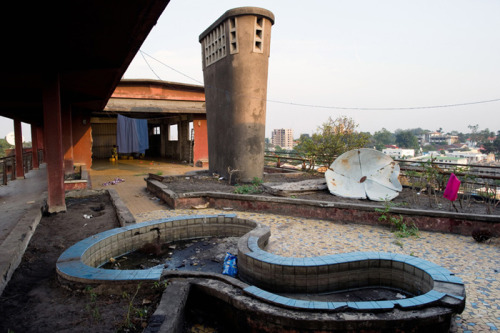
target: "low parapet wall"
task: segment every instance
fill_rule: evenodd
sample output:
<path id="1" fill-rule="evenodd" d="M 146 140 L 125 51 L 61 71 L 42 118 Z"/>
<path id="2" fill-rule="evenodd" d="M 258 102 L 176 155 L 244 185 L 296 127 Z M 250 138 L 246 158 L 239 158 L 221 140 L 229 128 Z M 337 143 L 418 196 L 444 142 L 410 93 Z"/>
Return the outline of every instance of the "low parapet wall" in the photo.
<path id="1" fill-rule="evenodd" d="M 379 221 L 380 214 L 375 210 L 382 207 L 368 204 L 346 203 L 337 203 L 288 198 L 215 192 L 194 192 L 178 194 L 169 189 L 168 185 L 154 179 L 147 179 L 147 189 L 174 209 L 188 209 L 194 206 L 209 203 L 209 208 L 221 209 L 230 207 L 237 210 L 276 214 L 334 221 L 339 222 L 390 226 L 389 221 Z M 390 213 L 402 215 L 405 221 L 410 225 L 414 223 L 420 230 L 446 232 L 470 236 L 473 230 L 477 228 L 484 228 L 490 230 L 493 236 L 500 237 L 500 215 L 486 215 L 457 213 L 440 211 L 420 210 L 394 207 L 390 209 Z"/>

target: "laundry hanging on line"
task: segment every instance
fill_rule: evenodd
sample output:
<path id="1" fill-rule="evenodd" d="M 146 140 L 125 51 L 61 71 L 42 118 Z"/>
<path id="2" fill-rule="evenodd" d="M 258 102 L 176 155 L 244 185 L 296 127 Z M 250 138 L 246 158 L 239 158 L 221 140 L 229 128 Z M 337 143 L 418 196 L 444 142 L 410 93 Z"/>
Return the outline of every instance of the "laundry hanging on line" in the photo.
<path id="1" fill-rule="evenodd" d="M 119 153 L 139 153 L 144 154 L 146 149 L 149 149 L 149 142 L 147 120 L 145 119 L 136 119 L 118 115 L 117 124 L 117 144 Z"/>

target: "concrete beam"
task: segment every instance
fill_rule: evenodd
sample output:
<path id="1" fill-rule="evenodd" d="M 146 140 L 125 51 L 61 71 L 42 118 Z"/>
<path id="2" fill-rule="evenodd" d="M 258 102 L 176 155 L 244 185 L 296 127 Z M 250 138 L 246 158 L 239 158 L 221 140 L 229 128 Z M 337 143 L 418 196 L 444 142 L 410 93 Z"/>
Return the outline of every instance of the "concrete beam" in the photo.
<path id="1" fill-rule="evenodd" d="M 192 101 L 158 100 L 135 99 L 131 98 L 111 98 L 104 109 L 105 112 L 139 112 L 170 113 L 199 113 L 203 114 L 206 113 L 205 102 L 203 101 Z"/>

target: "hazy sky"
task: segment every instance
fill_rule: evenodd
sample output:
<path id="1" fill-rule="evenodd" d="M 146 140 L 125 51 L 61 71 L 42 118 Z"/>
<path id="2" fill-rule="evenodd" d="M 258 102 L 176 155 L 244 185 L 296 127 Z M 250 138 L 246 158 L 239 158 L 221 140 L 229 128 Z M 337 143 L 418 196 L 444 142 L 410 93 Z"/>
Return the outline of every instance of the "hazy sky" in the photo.
<path id="1" fill-rule="evenodd" d="M 379 108 L 404 108 L 449 105 L 500 99 L 500 0 L 448 0 L 381 1 L 366 0 L 324 1 L 266 0 L 243 1 L 172 0 L 140 49 L 160 62 L 138 53 L 123 78 L 148 78 L 202 85 L 201 48 L 197 38 L 203 31 L 228 9 L 244 6 L 258 6 L 272 11 L 276 19 L 271 36 L 271 51 L 269 70 L 266 136 L 275 128 L 294 128 L 295 138 L 301 133 L 310 133 L 329 118 L 345 115 L 353 118 L 359 125 L 359 130 L 374 132 L 384 127 L 390 130 L 420 127 L 432 130 L 442 127 L 444 131 L 457 130 L 467 132 L 469 124 L 479 124 L 480 129 L 500 130 L 500 100 L 495 102 L 445 108 L 402 110 L 365 110 Z M 360 110 L 344 110 L 336 108 L 357 108 Z M 4 130 L 0 125 L 0 136 L 5 136 Z M 150 69 L 144 58 L 145 56 L 155 73 Z M 297 106 L 293 103 L 310 106 Z"/>

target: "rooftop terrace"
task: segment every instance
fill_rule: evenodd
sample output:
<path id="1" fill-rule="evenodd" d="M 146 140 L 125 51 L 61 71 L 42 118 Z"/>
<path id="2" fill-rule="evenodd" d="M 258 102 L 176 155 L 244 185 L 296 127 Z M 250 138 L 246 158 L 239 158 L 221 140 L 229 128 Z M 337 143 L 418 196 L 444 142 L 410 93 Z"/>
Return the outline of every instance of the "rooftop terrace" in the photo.
<path id="1" fill-rule="evenodd" d="M 500 240 L 496 238 L 487 243 L 477 243 L 469 236 L 421 231 L 418 238 L 406 238 L 398 242 L 387 227 L 340 223 L 315 219 L 310 219 L 247 211 L 231 211 L 241 218 L 254 220 L 270 227 L 271 235 L 266 251 L 282 256 L 309 257 L 360 251 L 368 251 L 389 252 L 414 256 L 437 264 L 457 274 L 464 281 L 467 297 L 465 311 L 456 318 L 451 331 L 455 332 L 497 331 L 500 326 L 499 274 L 500 270 Z M 187 215 L 228 213 L 227 211 L 212 209 L 191 209 L 171 210 L 150 194 L 146 192 L 144 178 L 147 173 L 180 174 L 198 169 L 186 165 L 172 164 L 166 161 L 130 160 L 113 163 L 97 161 L 89 171 L 93 187 L 97 189 L 113 187 L 139 223 L 162 218 Z M 44 167 L 39 170 L 30 171 L 25 180 L 16 180 L 0 188 L 0 195 L 3 212 L 11 204 L 6 199 L 21 183 L 36 182 L 35 190 L 40 196 L 43 191 Z M 17 200 L 17 208 L 25 209 L 29 204 L 24 200 Z M 103 185 L 117 177 L 125 180 L 114 185 Z M 2 219 L 2 233 L 11 233 L 5 227 Z M 27 212 L 22 218 L 12 217 L 19 222 L 29 214 Z M 6 252 L 2 252 L 2 262 L 6 261 Z M 38 200 L 31 200 L 40 204 Z"/>

